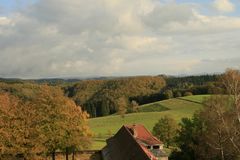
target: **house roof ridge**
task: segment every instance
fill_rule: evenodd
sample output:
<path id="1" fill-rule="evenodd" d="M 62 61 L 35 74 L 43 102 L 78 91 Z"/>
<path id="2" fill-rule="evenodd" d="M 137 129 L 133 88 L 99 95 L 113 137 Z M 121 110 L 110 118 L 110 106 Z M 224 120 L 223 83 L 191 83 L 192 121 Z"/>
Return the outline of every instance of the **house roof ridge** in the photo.
<path id="1" fill-rule="evenodd" d="M 144 135 L 150 138 L 156 142 L 156 144 L 163 144 L 163 142 L 159 140 L 154 136 L 152 134 L 144 125 L 140 124 L 134 124 L 132 125 L 123 125 L 128 129 L 132 129 L 136 131 L 136 129 L 139 129 L 137 128 L 133 128 L 135 127 L 139 127 L 139 126 L 143 128 L 145 133 L 147 133 L 147 135 Z M 138 135 L 134 138 L 140 139 L 138 140 L 148 141 L 149 143 L 149 139 L 145 139 L 139 135 L 142 135 L 139 133 L 135 133 Z"/>

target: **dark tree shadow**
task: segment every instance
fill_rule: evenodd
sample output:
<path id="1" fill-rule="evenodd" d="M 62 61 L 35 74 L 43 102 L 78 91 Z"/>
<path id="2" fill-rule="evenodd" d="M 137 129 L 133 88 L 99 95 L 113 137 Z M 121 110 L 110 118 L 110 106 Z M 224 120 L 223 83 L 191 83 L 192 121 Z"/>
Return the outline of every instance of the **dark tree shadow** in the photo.
<path id="1" fill-rule="evenodd" d="M 90 160 L 102 160 L 101 156 L 101 152 L 96 152 L 98 153 L 93 153 L 95 154 L 91 155 Z"/>

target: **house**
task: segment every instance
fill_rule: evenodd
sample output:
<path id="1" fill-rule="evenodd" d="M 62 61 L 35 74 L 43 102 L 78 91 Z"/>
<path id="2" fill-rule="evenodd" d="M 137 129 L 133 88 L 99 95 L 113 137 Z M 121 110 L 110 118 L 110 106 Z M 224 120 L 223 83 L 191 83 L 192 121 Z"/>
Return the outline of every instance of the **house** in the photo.
<path id="1" fill-rule="evenodd" d="M 149 132 L 143 125 L 139 124 L 135 124 L 133 125 L 126 125 L 122 126 L 120 130 L 112 137 L 108 139 L 107 140 L 107 145 L 103 148 L 102 153 L 103 159 L 106 160 L 168 160 L 168 158 L 166 154 L 163 150 L 163 143 L 160 141 Z"/>

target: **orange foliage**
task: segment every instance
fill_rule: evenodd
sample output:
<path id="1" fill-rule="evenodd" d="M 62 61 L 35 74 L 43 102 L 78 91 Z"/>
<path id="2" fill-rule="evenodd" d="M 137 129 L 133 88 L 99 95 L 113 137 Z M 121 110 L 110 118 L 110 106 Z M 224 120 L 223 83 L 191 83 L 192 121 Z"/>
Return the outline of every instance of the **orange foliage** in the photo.
<path id="1" fill-rule="evenodd" d="M 43 156 L 54 151 L 68 147 L 81 148 L 89 147 L 91 134 L 87 122 L 88 114 L 85 112 L 71 100 L 64 96 L 60 88 L 50 87 L 46 85 L 42 85 L 37 87 L 31 91 L 31 98 L 25 99 L 21 99 L 5 93 L 0 94 L 0 154 L 2 155 L 6 154 L 14 156 L 21 153 L 26 159 L 38 159 L 39 155 Z M 25 89 L 28 94 L 29 89 Z"/>

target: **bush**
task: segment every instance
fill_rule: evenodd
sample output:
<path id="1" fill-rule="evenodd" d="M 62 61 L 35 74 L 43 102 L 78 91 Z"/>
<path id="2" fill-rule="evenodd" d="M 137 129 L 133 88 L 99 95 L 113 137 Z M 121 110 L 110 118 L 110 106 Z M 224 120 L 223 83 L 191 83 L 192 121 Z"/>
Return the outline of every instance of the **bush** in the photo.
<path id="1" fill-rule="evenodd" d="M 163 94 L 166 100 L 167 99 L 173 98 L 173 94 L 172 90 L 166 90 L 166 92 L 165 90 Z"/>
<path id="2" fill-rule="evenodd" d="M 189 96 L 193 95 L 192 92 L 186 92 L 185 91 L 184 96 Z"/>

